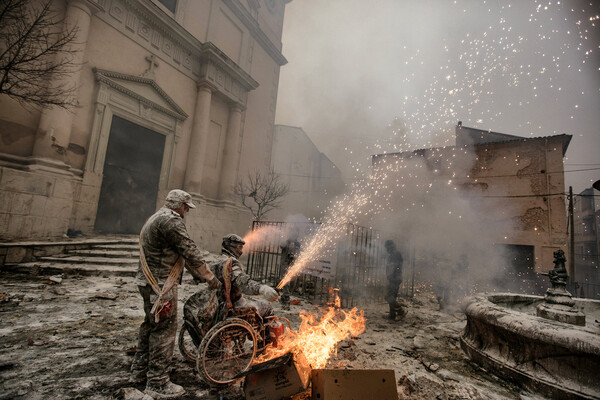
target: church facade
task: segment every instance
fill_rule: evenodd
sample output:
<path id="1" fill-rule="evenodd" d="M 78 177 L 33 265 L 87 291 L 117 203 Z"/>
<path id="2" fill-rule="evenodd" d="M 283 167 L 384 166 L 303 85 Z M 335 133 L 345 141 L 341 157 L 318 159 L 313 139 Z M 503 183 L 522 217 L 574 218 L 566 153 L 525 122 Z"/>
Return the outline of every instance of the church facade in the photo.
<path id="1" fill-rule="evenodd" d="M 224 233 L 233 232 L 243 234 L 250 226 L 251 215 L 238 204 L 233 191 L 237 179 L 254 170 L 266 170 L 270 167 L 275 113 L 280 67 L 287 62 L 281 52 L 281 37 L 286 0 L 56 0 L 52 3 L 64 17 L 64 24 L 77 24 L 75 61 L 81 66 L 64 79 L 77 87 L 77 107 L 70 111 L 58 108 L 37 109 L 25 107 L 6 96 L 0 96 L 0 215 L 1 239 L 8 240 L 60 237 L 70 229 L 85 233 L 134 234 L 161 203 L 169 190 L 180 187 L 193 195 L 198 208 L 185 217 L 192 237 L 208 249 L 216 250 Z"/>

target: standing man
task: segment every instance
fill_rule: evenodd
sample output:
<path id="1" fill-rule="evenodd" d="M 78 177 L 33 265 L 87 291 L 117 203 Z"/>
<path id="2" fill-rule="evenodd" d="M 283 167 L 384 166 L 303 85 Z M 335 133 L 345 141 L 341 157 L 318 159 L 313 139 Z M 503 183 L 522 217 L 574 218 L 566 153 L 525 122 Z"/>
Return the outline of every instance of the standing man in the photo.
<path id="1" fill-rule="evenodd" d="M 235 308 L 246 307 L 254 307 L 260 316 L 264 318 L 273 314 L 273 309 L 271 305 L 263 301 L 245 298 L 242 294 L 255 295 L 260 294 L 267 300 L 272 302 L 276 301 L 279 295 L 277 291 L 271 287 L 255 281 L 246 273 L 244 267 L 239 260 L 243 253 L 243 247 L 245 242 L 239 235 L 233 234 L 229 234 L 223 237 L 222 244 L 221 255 L 214 267 L 214 272 L 223 285 L 223 289 L 221 292 L 220 301 L 227 303 L 227 307 L 231 306 Z"/>
<path id="2" fill-rule="evenodd" d="M 396 249 L 395 243 L 391 240 L 387 240 L 385 243 L 385 247 L 388 254 L 386 262 L 386 274 L 388 282 L 385 298 L 389 305 L 389 315 L 387 316 L 390 320 L 395 321 L 397 317 L 402 317 L 407 313 L 405 311 L 397 300 L 397 298 L 399 287 L 402 282 L 402 275 L 403 259 L 402 254 L 398 251 Z"/>
<path id="3" fill-rule="evenodd" d="M 189 193 L 176 189 L 168 192 L 165 205 L 149 218 L 142 228 L 140 235 L 140 262 L 136 280 L 144 305 L 145 318 L 139 329 L 139 337 L 136 354 L 132 366 L 132 380 L 137 383 L 147 382 L 145 393 L 154 398 L 165 399 L 180 397 L 185 393 L 184 389 L 170 381 L 169 373 L 177 329 L 177 287 L 181 280 L 184 265 L 195 279 L 208 282 L 210 289 L 220 288 L 220 283 L 205 263 L 200 251 L 188 234 L 183 219 L 186 213 L 192 208 L 196 208 Z"/>
<path id="4" fill-rule="evenodd" d="M 290 267 L 295 261 L 300 251 L 300 244 L 298 240 L 298 232 L 294 231 L 291 237 L 287 238 L 284 243 L 280 245 L 281 249 L 281 260 L 279 274 L 279 280 L 281 281 Z M 280 302 L 285 310 L 290 310 L 290 300 L 291 302 L 290 294 L 292 290 L 292 286 L 295 286 L 296 281 L 294 280 L 283 287 Z"/>

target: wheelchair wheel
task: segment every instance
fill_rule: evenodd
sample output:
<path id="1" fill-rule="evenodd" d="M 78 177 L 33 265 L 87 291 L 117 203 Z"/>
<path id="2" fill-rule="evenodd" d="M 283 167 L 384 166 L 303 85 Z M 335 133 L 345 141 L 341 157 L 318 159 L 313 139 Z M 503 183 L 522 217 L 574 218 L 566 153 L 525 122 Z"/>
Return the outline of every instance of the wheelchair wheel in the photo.
<path id="1" fill-rule="evenodd" d="M 215 325 L 204 337 L 199 347 L 196 366 L 202 380 L 213 387 L 233 382 L 236 375 L 247 370 L 251 365 L 256 353 L 257 343 L 255 332 L 249 323 L 239 318 L 231 318 Z"/>
<path id="2" fill-rule="evenodd" d="M 197 357 L 198 349 L 189 333 L 187 325 L 184 323 L 179 332 L 178 345 L 180 352 L 186 361 L 193 363 L 196 361 Z"/>

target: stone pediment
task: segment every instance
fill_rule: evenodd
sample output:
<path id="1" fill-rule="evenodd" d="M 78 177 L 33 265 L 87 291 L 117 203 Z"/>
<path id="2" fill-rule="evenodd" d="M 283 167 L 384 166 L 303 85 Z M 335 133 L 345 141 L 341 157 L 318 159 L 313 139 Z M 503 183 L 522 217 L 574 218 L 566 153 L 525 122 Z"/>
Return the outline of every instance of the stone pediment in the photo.
<path id="1" fill-rule="evenodd" d="M 94 71 L 97 81 L 101 82 L 114 89 L 136 99 L 146 106 L 153 108 L 182 121 L 189 116 L 177 105 L 173 99 L 169 97 L 163 89 L 158 86 L 154 80 L 146 77 L 134 76 L 95 68 Z"/>

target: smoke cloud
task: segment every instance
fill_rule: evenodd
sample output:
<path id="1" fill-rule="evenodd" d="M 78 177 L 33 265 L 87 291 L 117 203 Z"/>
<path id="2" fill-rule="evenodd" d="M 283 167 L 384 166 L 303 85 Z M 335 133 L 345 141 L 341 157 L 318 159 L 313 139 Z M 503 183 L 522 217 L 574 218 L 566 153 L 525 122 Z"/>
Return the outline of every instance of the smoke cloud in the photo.
<path id="1" fill-rule="evenodd" d="M 527 137 L 545 136 L 566 133 L 575 135 L 568 149 L 566 162 L 572 172 L 566 174 L 567 185 L 573 185 L 577 194 L 599 178 L 597 162 L 600 139 L 596 129 L 600 124 L 600 60 L 598 56 L 600 3 L 581 0 L 554 2 L 535 0 L 511 1 L 434 0 L 420 1 L 303 0 L 287 3 L 283 39 L 283 52 L 289 62 L 281 70 L 276 123 L 302 127 L 318 147 L 351 179 L 359 167 L 364 172 L 371 154 L 453 145 L 452 127 L 460 120 L 467 126 Z"/>

